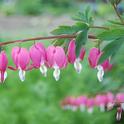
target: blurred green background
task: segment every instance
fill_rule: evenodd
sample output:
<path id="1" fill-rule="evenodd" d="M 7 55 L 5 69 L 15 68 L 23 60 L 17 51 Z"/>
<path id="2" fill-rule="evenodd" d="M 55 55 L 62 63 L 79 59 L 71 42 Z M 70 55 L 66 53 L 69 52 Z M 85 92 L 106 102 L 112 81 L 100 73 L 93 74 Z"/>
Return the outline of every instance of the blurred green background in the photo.
<path id="1" fill-rule="evenodd" d="M 61 70 L 61 76 L 60 81 L 56 82 L 52 76 L 53 70 L 49 70 L 47 78 L 45 78 L 41 75 L 39 70 L 33 70 L 26 73 L 26 80 L 22 83 L 19 79 L 17 70 L 16 72 L 8 70 L 8 77 L 5 83 L 0 86 L 0 124 L 64 124 L 117 124 L 115 123 L 124 124 L 123 120 L 119 122 L 116 122 L 116 110 L 109 112 L 101 112 L 96 108 L 92 115 L 85 112 L 80 112 L 79 110 L 75 112 L 62 110 L 60 106 L 60 101 L 65 97 L 69 95 L 76 96 L 85 94 L 90 97 L 97 93 L 102 92 L 112 91 L 115 93 L 120 91 L 124 92 L 123 85 L 123 80 L 124 68 L 123 64 L 124 60 L 123 53 L 124 46 L 123 45 L 119 52 L 115 57 L 113 70 L 105 75 L 103 83 L 98 83 L 96 76 L 96 70 L 92 70 L 89 66 L 87 61 L 87 57 L 88 53 L 90 47 L 94 46 L 94 43 L 89 42 L 86 47 L 87 49 L 86 55 L 84 61 L 82 62 L 83 70 L 81 74 L 77 74 L 74 69 L 72 65 L 68 65 L 67 69 Z M 0 0 L 0 41 L 12 40 L 20 38 L 25 38 L 39 36 L 46 36 L 51 34 L 49 32 L 57 26 L 62 24 L 73 24 L 73 21 L 71 20 L 71 16 L 79 11 L 83 11 L 89 5 L 93 11 L 93 13 L 95 20 L 95 24 L 99 25 L 105 23 L 106 19 L 115 19 L 112 7 L 104 0 L 91 0 L 87 1 L 81 0 Z M 9 58 L 9 65 L 13 65 L 11 58 L 11 50 L 13 46 L 18 45 L 28 48 L 34 43 L 25 43 L 23 44 L 16 44 L 7 46 L 3 48 L 7 51 L 7 54 Z M 51 43 L 45 40 L 44 43 L 46 47 Z M 92 32 L 96 32 L 93 29 Z M 122 6 L 124 5 L 122 2 Z"/>

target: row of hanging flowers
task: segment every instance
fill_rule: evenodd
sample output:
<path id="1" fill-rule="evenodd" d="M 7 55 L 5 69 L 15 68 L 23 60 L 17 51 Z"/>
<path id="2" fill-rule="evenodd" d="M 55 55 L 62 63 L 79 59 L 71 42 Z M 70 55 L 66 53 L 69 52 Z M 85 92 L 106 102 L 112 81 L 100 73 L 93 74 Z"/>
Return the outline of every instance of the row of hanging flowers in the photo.
<path id="1" fill-rule="evenodd" d="M 4 82 L 7 77 L 7 68 L 8 68 L 15 71 L 19 70 L 19 76 L 21 81 L 24 81 L 25 79 L 26 71 L 28 71 L 34 69 L 40 69 L 41 72 L 46 78 L 47 74 L 47 68 L 53 68 L 54 70 L 53 75 L 56 81 L 58 81 L 60 78 L 60 70 L 64 68 L 66 68 L 69 63 L 74 65 L 76 72 L 80 73 L 82 69 L 82 64 L 81 62 L 83 61 L 85 54 L 86 51 L 85 48 L 81 48 L 80 53 L 78 57 L 76 57 L 76 46 L 75 41 L 74 39 L 69 42 L 67 54 L 65 52 L 62 46 L 48 46 L 48 48 L 45 48 L 43 44 L 39 42 L 35 43 L 28 51 L 26 48 L 18 47 L 19 46 L 12 48 L 11 54 L 13 62 L 15 65 L 15 67 L 11 66 L 8 66 L 8 59 L 6 54 L 3 50 L 0 54 L 0 81 L 3 82 Z M 111 65 L 109 59 L 105 60 L 102 64 L 98 65 L 99 60 L 102 55 L 102 52 L 97 48 L 91 48 L 90 52 L 89 50 L 88 60 L 90 67 L 98 70 L 97 75 L 99 81 L 103 81 L 104 71 L 109 71 L 112 67 L 112 63 Z"/>
<path id="2" fill-rule="evenodd" d="M 72 96 L 69 96 L 62 100 L 61 103 L 61 107 L 65 110 L 70 110 L 75 111 L 79 110 L 83 112 L 87 110 L 87 112 L 91 114 L 92 112 L 93 114 L 93 110 L 95 107 L 99 107 L 101 112 L 104 112 L 106 110 L 111 110 L 114 108 L 112 107 L 117 107 L 117 110 L 116 119 L 119 120 L 121 119 L 122 111 L 124 111 L 124 93 L 119 93 L 115 95 L 110 92 L 109 92 L 105 94 L 98 94 L 94 97 L 88 97 L 84 95 L 76 97 Z"/>

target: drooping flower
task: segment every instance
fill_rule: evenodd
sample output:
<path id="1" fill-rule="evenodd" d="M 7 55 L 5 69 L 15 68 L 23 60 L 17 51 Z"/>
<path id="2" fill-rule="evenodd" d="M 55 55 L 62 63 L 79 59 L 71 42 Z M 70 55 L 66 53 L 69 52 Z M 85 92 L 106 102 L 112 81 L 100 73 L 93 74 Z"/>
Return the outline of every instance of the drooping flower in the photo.
<path id="1" fill-rule="evenodd" d="M 77 98 L 80 100 L 80 110 L 83 111 L 85 110 L 87 102 L 87 97 L 85 96 L 81 96 Z"/>
<path id="2" fill-rule="evenodd" d="M 82 66 L 80 62 L 81 61 L 84 59 L 85 51 L 85 49 L 83 48 L 81 48 L 79 57 L 76 58 L 76 47 L 75 40 L 71 40 L 68 47 L 68 59 L 69 63 L 74 64 L 74 67 L 77 72 L 80 73 L 82 69 Z"/>
<path id="3" fill-rule="evenodd" d="M 107 110 L 111 110 L 114 106 L 115 105 L 114 102 L 114 95 L 110 92 L 106 94 L 107 100 Z"/>
<path id="4" fill-rule="evenodd" d="M 41 73 L 45 76 L 47 76 L 47 67 L 45 66 L 46 60 L 46 51 L 44 45 L 41 43 L 35 43 L 30 49 L 30 51 L 29 51 L 32 62 L 33 67 L 36 68 L 40 68 Z"/>
<path id="5" fill-rule="evenodd" d="M 102 54 L 102 52 L 97 48 L 92 48 L 89 53 L 88 59 L 90 67 L 92 68 L 96 68 L 98 64 L 98 62 Z"/>
<path id="6" fill-rule="evenodd" d="M 124 111 L 124 93 L 118 93 L 116 96 L 116 101 L 118 104 L 119 102 L 121 106 Z"/>
<path id="7" fill-rule="evenodd" d="M 102 52 L 97 48 L 92 48 L 89 53 L 88 59 L 90 67 L 92 68 L 96 68 L 98 70 L 97 75 L 99 81 L 101 82 L 103 80 L 104 72 L 103 67 L 100 65 L 98 65 L 98 62 L 102 54 Z"/>
<path id="8" fill-rule="evenodd" d="M 28 50 L 25 48 L 15 47 L 12 49 L 12 53 L 10 54 L 12 54 L 12 58 L 15 65 L 16 65 L 16 69 L 20 70 L 19 71 L 19 76 L 22 82 L 23 81 L 25 80 L 25 72 L 27 69 L 27 67 L 30 61 L 30 58 Z"/>
<path id="9" fill-rule="evenodd" d="M 122 108 L 121 107 L 117 107 L 117 112 L 116 117 L 117 121 L 120 121 L 121 120 L 122 112 Z"/>
<path id="10" fill-rule="evenodd" d="M 0 82 L 4 82 L 7 77 L 7 72 L 6 71 L 8 63 L 8 59 L 5 52 L 3 50 L 0 54 Z"/>
<path id="11" fill-rule="evenodd" d="M 107 99 L 106 95 L 97 95 L 95 98 L 95 104 L 100 107 L 101 112 L 104 112 L 105 111 L 105 107 L 107 103 Z"/>
<path id="12" fill-rule="evenodd" d="M 56 46 L 49 46 L 46 51 L 47 57 L 47 63 L 48 67 L 50 67 L 54 68 L 54 70 L 53 75 L 56 81 L 58 81 L 60 77 L 60 70 L 61 68 L 65 68 L 67 64 L 67 58 L 65 54 L 64 49 L 62 47 L 58 46 L 54 47 Z"/>
<path id="13" fill-rule="evenodd" d="M 87 98 L 87 106 L 88 110 L 87 108 L 88 113 L 92 113 L 93 111 L 94 104 L 95 102 L 93 98 L 89 98 L 88 100 Z"/>
<path id="14" fill-rule="evenodd" d="M 92 48 L 89 53 L 88 59 L 90 67 L 92 68 L 96 68 L 98 70 L 97 75 L 99 81 L 101 82 L 103 79 L 104 73 L 105 71 L 109 71 L 112 67 L 112 63 L 111 65 L 109 59 L 105 60 L 102 64 L 98 64 L 99 60 L 102 55 L 103 51 L 102 53 L 98 48 Z"/>

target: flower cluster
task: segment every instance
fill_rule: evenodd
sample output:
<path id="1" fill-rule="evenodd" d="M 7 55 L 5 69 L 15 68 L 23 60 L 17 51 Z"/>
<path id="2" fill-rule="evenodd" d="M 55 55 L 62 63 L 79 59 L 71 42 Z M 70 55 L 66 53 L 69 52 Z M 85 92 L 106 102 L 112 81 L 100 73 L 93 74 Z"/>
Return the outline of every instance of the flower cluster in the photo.
<path id="1" fill-rule="evenodd" d="M 99 107 L 101 112 L 104 112 L 107 108 L 107 110 L 111 110 L 113 107 L 117 107 L 117 112 L 116 119 L 118 120 L 122 119 L 121 118 L 122 111 L 124 111 L 124 93 L 119 93 L 115 95 L 113 95 L 113 94 L 109 92 L 105 94 L 99 94 L 94 97 L 91 98 L 91 97 L 88 98 L 87 96 L 83 96 L 75 97 L 71 96 L 67 97 L 63 100 L 61 102 L 61 107 L 65 110 L 70 110 L 74 111 L 78 110 L 78 109 L 82 111 L 82 112 L 85 111 L 86 108 L 88 113 L 93 113 L 94 106 L 95 107 Z"/>
<path id="2" fill-rule="evenodd" d="M 6 73 L 7 68 L 11 69 L 12 70 L 18 70 L 19 72 L 19 76 L 22 82 L 23 81 L 25 80 L 26 71 L 33 69 L 39 69 L 44 76 L 47 76 L 47 68 L 53 68 L 54 70 L 53 75 L 56 81 L 58 81 L 60 77 L 60 69 L 62 69 L 66 67 L 68 63 L 74 64 L 74 67 L 77 72 L 80 73 L 82 69 L 82 65 L 81 62 L 84 58 L 85 54 L 85 48 L 82 47 L 80 51 L 80 53 L 78 57 L 76 55 L 76 47 L 75 40 L 71 40 L 69 44 L 67 54 L 65 52 L 62 46 L 50 46 L 47 48 L 45 48 L 43 44 L 38 42 L 39 43 L 35 43 L 28 51 L 26 48 L 18 47 L 14 47 L 12 50 L 11 54 L 13 62 L 15 65 L 15 67 L 9 66 L 8 65 L 8 59 L 5 52 L 3 50 L 0 54 L 0 81 L 2 82 L 6 79 L 7 75 L 7 71 Z M 104 71 L 109 70 L 110 70 L 112 66 L 109 62 L 109 59 L 105 60 L 101 65 L 98 65 L 99 58 L 101 57 L 102 53 L 98 48 L 92 48 L 89 53 L 88 59 L 90 67 L 98 69 L 98 73 L 97 74 L 99 81 L 102 81 L 104 73 Z"/>

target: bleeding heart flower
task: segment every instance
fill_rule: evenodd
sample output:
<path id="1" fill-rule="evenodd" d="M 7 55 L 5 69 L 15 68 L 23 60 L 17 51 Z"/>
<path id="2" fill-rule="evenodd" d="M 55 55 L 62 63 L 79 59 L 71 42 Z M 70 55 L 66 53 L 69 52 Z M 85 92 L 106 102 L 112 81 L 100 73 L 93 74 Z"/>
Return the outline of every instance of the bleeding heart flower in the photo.
<path id="1" fill-rule="evenodd" d="M 117 107 L 117 112 L 116 117 L 117 121 L 120 121 L 121 120 L 122 112 L 122 108 L 121 107 Z"/>
<path id="2" fill-rule="evenodd" d="M 115 105 L 114 102 L 114 95 L 113 94 L 109 92 L 109 93 L 106 94 L 107 100 L 107 110 L 111 110 L 114 106 Z"/>
<path id="3" fill-rule="evenodd" d="M 6 71 L 8 63 L 8 59 L 5 52 L 3 50 L 0 54 L 0 82 L 4 82 L 7 77 L 7 72 Z"/>
<path id="4" fill-rule="evenodd" d="M 104 112 L 105 111 L 105 107 L 107 103 L 107 99 L 106 95 L 97 95 L 95 98 L 95 104 L 100 107 L 101 112 Z"/>
<path id="5" fill-rule="evenodd" d="M 56 46 L 49 46 L 46 51 L 47 55 L 47 63 L 48 67 L 50 67 L 54 68 L 54 70 L 53 75 L 56 81 L 58 81 L 60 77 L 60 70 L 61 68 L 65 68 L 67 65 L 67 58 L 65 54 L 64 49 L 62 47 L 58 46 L 54 47 Z"/>
<path id="6" fill-rule="evenodd" d="M 88 100 L 87 98 L 87 103 L 88 113 L 92 113 L 93 112 L 94 102 L 95 102 L 93 98 L 89 98 Z"/>
<path id="7" fill-rule="evenodd" d="M 102 52 L 97 48 L 92 48 L 89 53 L 88 59 L 90 67 L 92 68 L 96 68 L 96 67 L 98 64 L 98 62 L 102 54 Z"/>
<path id="8" fill-rule="evenodd" d="M 88 58 L 89 64 L 91 68 L 96 68 L 98 70 L 97 75 L 99 81 L 101 82 L 103 80 L 104 72 L 105 71 L 107 71 L 111 69 L 112 67 L 112 66 L 109 61 L 108 59 L 104 61 L 101 65 L 98 65 L 98 62 L 101 56 L 102 56 L 102 52 L 97 48 L 92 48 L 90 51 Z"/>
<path id="9" fill-rule="evenodd" d="M 116 96 L 116 102 L 120 104 L 122 109 L 124 110 L 124 93 L 118 93 Z"/>
<path id="10" fill-rule="evenodd" d="M 12 57 L 13 61 L 16 66 L 16 69 L 19 69 L 19 76 L 22 82 L 23 81 L 25 80 L 25 72 L 27 69 L 28 63 L 29 65 L 30 60 L 29 51 L 28 53 L 27 49 L 18 47 L 14 47 L 12 50 Z"/>
<path id="11" fill-rule="evenodd" d="M 76 47 L 75 40 L 71 40 L 68 47 L 68 61 L 72 64 L 74 64 L 74 67 L 77 72 L 80 73 L 82 69 L 82 66 L 80 62 L 81 61 L 84 59 L 85 51 L 85 49 L 83 48 L 81 48 L 80 54 L 78 58 L 76 58 Z"/>
<path id="12" fill-rule="evenodd" d="M 41 73 L 45 76 L 47 76 L 47 67 L 45 66 L 46 60 L 46 52 L 45 48 L 42 43 L 37 43 L 33 45 L 30 49 L 30 51 L 29 51 L 32 62 L 34 68 L 40 68 Z"/>
<path id="13" fill-rule="evenodd" d="M 92 48 L 89 53 L 88 59 L 90 67 L 92 68 L 96 68 L 98 70 L 97 75 L 99 81 L 101 82 L 103 79 L 104 74 L 104 70 L 102 66 L 97 64 L 99 63 L 98 62 L 102 54 L 102 52 L 97 48 Z"/>
<path id="14" fill-rule="evenodd" d="M 85 110 L 87 101 L 87 97 L 85 96 L 81 96 L 77 98 L 80 100 L 80 110 L 83 111 Z"/>

